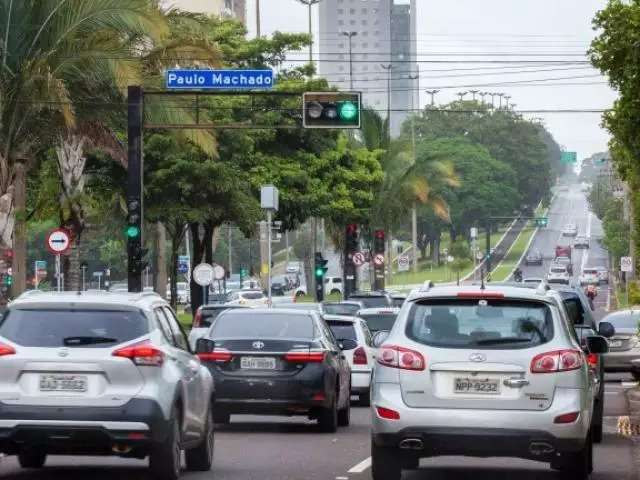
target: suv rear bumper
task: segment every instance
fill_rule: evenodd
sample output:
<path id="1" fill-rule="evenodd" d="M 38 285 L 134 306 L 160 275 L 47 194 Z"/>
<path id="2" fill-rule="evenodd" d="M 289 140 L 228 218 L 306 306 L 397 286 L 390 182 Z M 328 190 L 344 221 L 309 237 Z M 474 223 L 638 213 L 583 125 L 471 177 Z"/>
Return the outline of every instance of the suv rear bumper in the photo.
<path id="1" fill-rule="evenodd" d="M 167 437 L 170 423 L 165 419 L 160 407 L 155 401 L 147 399 L 134 399 L 119 407 L 50 407 L 0 404 L 0 451 L 9 454 L 16 453 L 24 446 L 37 446 L 45 448 L 49 453 L 84 454 L 92 454 L 131 453 L 147 448 L 150 444 L 163 442 Z M 121 452 L 114 451 L 114 446 L 121 447 Z"/>

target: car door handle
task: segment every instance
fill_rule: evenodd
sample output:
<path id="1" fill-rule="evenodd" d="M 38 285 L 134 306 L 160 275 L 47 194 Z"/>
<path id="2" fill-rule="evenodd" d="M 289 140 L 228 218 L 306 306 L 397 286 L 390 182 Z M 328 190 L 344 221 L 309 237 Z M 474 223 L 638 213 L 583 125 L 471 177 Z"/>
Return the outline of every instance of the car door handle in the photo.
<path id="1" fill-rule="evenodd" d="M 515 388 L 522 388 L 526 386 L 530 383 L 528 380 L 521 378 L 510 378 L 512 379 L 507 379 L 503 382 L 505 386 Z"/>

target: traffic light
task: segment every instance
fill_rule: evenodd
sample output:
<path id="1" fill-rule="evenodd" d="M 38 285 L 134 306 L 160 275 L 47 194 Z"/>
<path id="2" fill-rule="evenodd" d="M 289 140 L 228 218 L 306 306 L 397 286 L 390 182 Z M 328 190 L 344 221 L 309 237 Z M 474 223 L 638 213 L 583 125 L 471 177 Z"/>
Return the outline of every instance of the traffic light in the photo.
<path id="1" fill-rule="evenodd" d="M 323 301 L 324 297 L 324 278 L 328 269 L 327 266 L 328 260 L 324 259 L 321 252 L 316 252 L 315 255 L 314 269 L 314 273 L 316 289 L 316 301 L 319 302 Z"/>
<path id="2" fill-rule="evenodd" d="M 360 128 L 361 124 L 361 94 L 350 92 L 346 93 L 340 92 L 307 92 L 303 94 L 303 128 L 321 128 L 354 129 Z"/>
<path id="3" fill-rule="evenodd" d="M 348 224 L 346 227 L 346 239 L 345 246 L 347 254 L 357 252 L 359 247 L 358 242 L 358 228 L 357 224 Z"/>
<path id="4" fill-rule="evenodd" d="M 124 234 L 127 239 L 128 267 L 128 279 L 129 291 L 136 292 L 142 291 L 142 274 L 148 265 L 148 261 L 144 258 L 148 254 L 148 249 L 143 248 L 142 231 L 142 202 L 140 198 L 134 197 L 129 197 L 127 204 L 127 220 Z"/>
<path id="5" fill-rule="evenodd" d="M 142 212 L 141 203 L 138 199 L 133 199 L 128 202 L 127 207 L 127 225 L 125 230 L 125 234 L 128 239 L 132 239 L 134 240 L 141 237 L 141 228 Z"/>
<path id="6" fill-rule="evenodd" d="M 244 279 L 247 278 L 248 274 L 246 267 L 242 266 L 241 265 L 239 274 L 240 284 L 241 289 L 243 286 Z"/>
<path id="7" fill-rule="evenodd" d="M 384 254 L 385 250 L 385 234 L 384 230 L 376 230 L 374 233 L 374 247 L 373 249 L 374 253 L 379 254 Z"/>

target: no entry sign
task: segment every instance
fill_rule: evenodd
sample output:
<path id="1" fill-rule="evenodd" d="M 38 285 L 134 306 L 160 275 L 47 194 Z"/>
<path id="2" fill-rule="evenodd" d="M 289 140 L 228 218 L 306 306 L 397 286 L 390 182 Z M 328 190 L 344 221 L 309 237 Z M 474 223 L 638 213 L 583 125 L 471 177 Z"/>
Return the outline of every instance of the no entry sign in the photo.
<path id="1" fill-rule="evenodd" d="M 46 246 L 49 252 L 55 255 L 61 255 L 67 253 L 71 245 L 71 240 L 70 235 L 68 231 L 64 229 L 57 229 L 50 232 L 46 240 Z"/>

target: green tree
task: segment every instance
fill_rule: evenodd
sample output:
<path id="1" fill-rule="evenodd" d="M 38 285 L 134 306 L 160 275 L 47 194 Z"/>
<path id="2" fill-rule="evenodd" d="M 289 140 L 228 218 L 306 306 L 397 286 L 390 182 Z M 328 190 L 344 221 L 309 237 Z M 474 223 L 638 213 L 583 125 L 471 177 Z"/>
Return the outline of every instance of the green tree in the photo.
<path id="1" fill-rule="evenodd" d="M 461 238 L 454 242 L 449 250 L 449 254 L 455 259 L 450 264 L 451 270 L 456 273 L 456 279 L 459 283 L 461 272 L 470 266 L 472 259 L 471 250 L 467 241 Z"/>

